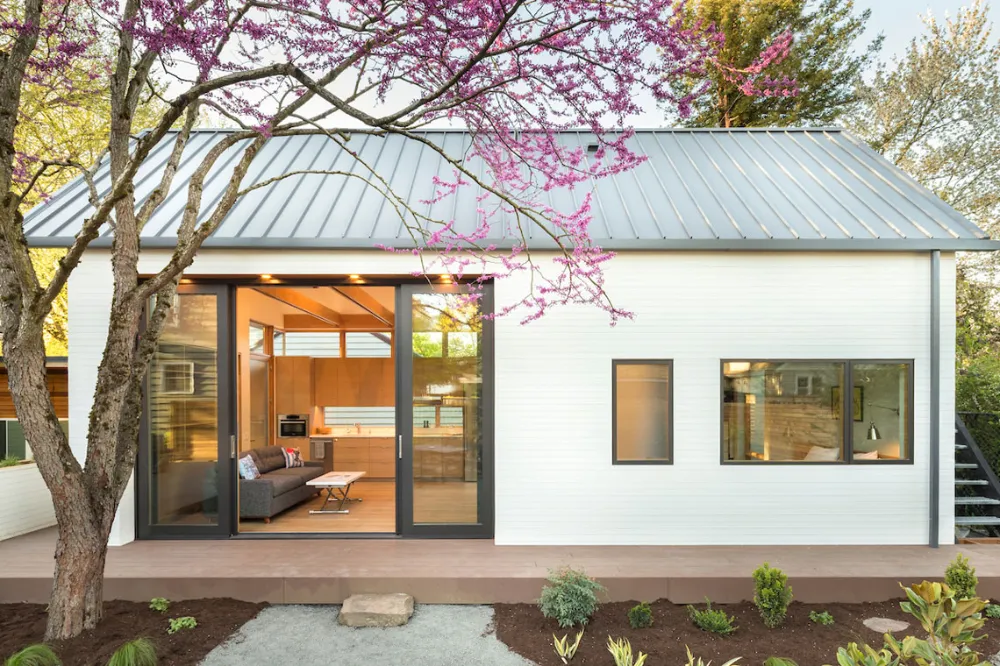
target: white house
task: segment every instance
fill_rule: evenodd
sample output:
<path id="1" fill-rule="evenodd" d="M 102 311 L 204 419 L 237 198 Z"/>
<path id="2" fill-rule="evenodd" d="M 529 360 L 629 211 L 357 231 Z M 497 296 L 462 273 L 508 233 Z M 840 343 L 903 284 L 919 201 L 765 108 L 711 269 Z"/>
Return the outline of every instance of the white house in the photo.
<path id="1" fill-rule="evenodd" d="M 595 183 L 593 234 L 600 245 L 620 252 L 607 266 L 607 292 L 637 317 L 613 327 L 595 308 L 564 308 L 525 326 L 513 318 L 481 319 L 455 301 L 462 286 L 434 275 L 415 279 L 416 258 L 374 248 L 412 246 L 394 211 L 357 179 L 315 174 L 292 177 L 245 195 L 200 252 L 186 279 L 149 375 L 145 423 L 133 486 L 123 501 L 111 543 L 152 538 L 303 534 L 486 537 L 505 544 L 945 544 L 955 541 L 954 384 L 955 252 L 999 249 L 983 232 L 855 138 L 838 129 L 704 130 L 638 131 L 633 146 L 649 159 L 636 169 Z M 104 339 L 110 293 L 109 238 L 97 240 L 69 282 L 70 422 L 86 424 Z M 435 152 L 405 139 L 354 136 L 350 144 L 411 203 L 430 199 L 433 174 L 450 175 Z M 247 176 L 251 184 L 291 170 L 360 169 L 323 136 L 270 139 Z M 197 131 L 178 176 L 180 187 L 145 228 L 141 270 L 152 274 L 167 260 L 193 165 L 222 131 Z M 33 245 L 66 246 L 89 211 L 85 186 L 75 181 L 26 218 L 26 232 Z M 471 188 L 428 207 L 430 215 L 473 226 L 476 191 Z M 527 290 L 526 276 L 493 283 L 481 304 L 482 311 L 518 300 Z M 135 185 L 138 201 L 149 195 L 168 150 L 166 141 L 151 157 Z M 469 139 L 461 132 L 426 132 L 451 152 Z M 206 183 L 209 204 L 233 165 L 230 159 Z M 557 191 L 552 204 L 574 208 L 582 192 Z M 85 451 L 85 429 L 71 428 L 73 450 Z M 549 261 L 543 241 L 528 239 L 538 260 Z M 587 134 L 566 133 L 566 142 L 588 144 Z"/>

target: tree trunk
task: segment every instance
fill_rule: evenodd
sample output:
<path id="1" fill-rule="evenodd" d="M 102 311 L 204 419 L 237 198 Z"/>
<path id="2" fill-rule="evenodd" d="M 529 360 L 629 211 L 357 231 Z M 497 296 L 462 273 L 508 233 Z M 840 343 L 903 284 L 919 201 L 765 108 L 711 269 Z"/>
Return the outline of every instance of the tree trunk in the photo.
<path id="1" fill-rule="evenodd" d="M 75 530 L 65 533 L 60 530 L 56 548 L 53 587 L 48 609 L 48 620 L 45 637 L 47 641 L 69 638 L 96 627 L 102 616 L 103 580 L 108 541 L 93 534 L 94 530 Z"/>

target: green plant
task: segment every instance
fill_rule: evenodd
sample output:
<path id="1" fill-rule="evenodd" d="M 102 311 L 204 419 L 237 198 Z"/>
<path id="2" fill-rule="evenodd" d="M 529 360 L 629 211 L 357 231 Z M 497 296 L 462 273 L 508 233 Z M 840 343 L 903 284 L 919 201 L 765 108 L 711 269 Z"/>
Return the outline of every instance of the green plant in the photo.
<path id="1" fill-rule="evenodd" d="M 867 645 L 859 646 L 852 642 L 846 647 L 839 648 L 837 652 L 837 662 L 839 666 L 897 666 L 900 662 L 888 649 L 877 650 Z"/>
<path id="2" fill-rule="evenodd" d="M 61 666 L 61 661 L 50 647 L 44 644 L 35 644 L 24 648 L 11 656 L 5 660 L 4 666 Z"/>
<path id="3" fill-rule="evenodd" d="M 901 608 L 916 619 L 928 635 L 926 640 L 910 636 L 899 641 L 889 634 L 885 635 L 886 646 L 904 663 L 916 662 L 920 666 L 926 664 L 948 666 L 975 666 L 981 663 L 980 655 L 970 647 L 985 636 L 974 633 L 984 626 L 982 612 L 988 603 L 977 598 L 961 598 L 946 584 L 924 581 L 909 587 L 902 586 L 908 600 L 901 603 Z"/>
<path id="4" fill-rule="evenodd" d="M 168 599 L 161 597 L 157 597 L 150 600 L 149 609 L 162 613 L 166 612 L 169 608 L 171 603 Z"/>
<path id="5" fill-rule="evenodd" d="M 544 586 L 539 601 L 539 607 L 545 617 L 556 619 L 560 627 L 570 627 L 576 625 L 585 625 L 598 607 L 597 592 L 605 589 L 599 583 L 584 572 L 568 568 L 564 568 L 550 573 L 548 580 L 551 585 Z"/>
<path id="6" fill-rule="evenodd" d="M 797 662 L 793 660 L 788 658 L 778 657 L 770 657 L 764 661 L 764 666 L 798 666 Z"/>
<path id="7" fill-rule="evenodd" d="M 978 583 L 978 579 L 975 574 L 975 569 L 966 557 L 959 553 L 949 564 L 945 571 L 944 581 L 954 592 L 957 598 L 964 599 L 976 597 L 976 590 Z"/>
<path id="8" fill-rule="evenodd" d="M 124 644 L 116 650 L 108 662 L 107 666 L 156 666 L 158 662 L 155 646 L 148 638 L 136 638 Z"/>
<path id="9" fill-rule="evenodd" d="M 752 573 L 755 586 L 754 603 L 760 611 L 765 625 L 769 628 L 776 628 L 783 623 L 787 613 L 787 609 L 792 597 L 792 588 L 787 585 L 787 576 L 779 569 L 771 567 L 766 561 Z"/>
<path id="10" fill-rule="evenodd" d="M 608 650 L 614 660 L 615 666 L 642 666 L 648 656 L 640 651 L 637 657 L 633 658 L 632 648 L 630 642 L 626 639 L 622 638 L 615 642 L 609 635 L 608 640 Z"/>
<path id="11" fill-rule="evenodd" d="M 0 468 L 9 467 L 15 466 L 20 464 L 24 461 L 16 457 L 8 456 L 0 459 Z"/>
<path id="12" fill-rule="evenodd" d="M 691 605 L 686 606 L 689 616 L 694 624 L 701 630 L 722 635 L 727 635 L 733 633 L 736 629 L 734 622 L 734 618 L 729 616 L 722 610 L 712 610 L 711 603 L 706 597 L 706 610 L 700 610 Z"/>
<path id="13" fill-rule="evenodd" d="M 645 602 L 641 602 L 629 610 L 627 614 L 628 622 L 633 629 L 647 628 L 652 626 L 653 622 L 653 614 L 649 604 Z"/>
<path id="14" fill-rule="evenodd" d="M 1000 619 L 1000 605 L 994 604 L 990 604 L 985 608 L 984 613 L 988 618 L 995 619 Z"/>
<path id="15" fill-rule="evenodd" d="M 562 639 L 557 638 L 553 633 L 554 647 L 556 652 L 564 664 L 568 664 L 574 657 L 579 647 L 581 641 L 584 634 L 582 629 L 576 636 L 574 643 L 570 644 L 568 641 L 568 635 L 564 635 Z"/>
<path id="16" fill-rule="evenodd" d="M 688 659 L 685 666 L 710 666 L 711 662 L 704 662 L 700 657 L 696 659 L 691 652 L 688 646 L 685 645 Z M 740 660 L 741 657 L 736 657 L 724 663 L 722 666 L 731 666 Z"/>
<path id="17" fill-rule="evenodd" d="M 183 629 L 192 629 L 196 627 L 197 623 L 195 618 L 190 616 L 183 616 L 185 617 L 171 618 L 169 622 L 168 634 L 173 634 Z"/>
<path id="18" fill-rule="evenodd" d="M 834 618 L 829 612 L 825 611 L 820 612 L 814 611 L 809 611 L 809 619 L 814 623 L 826 626 L 834 624 Z"/>

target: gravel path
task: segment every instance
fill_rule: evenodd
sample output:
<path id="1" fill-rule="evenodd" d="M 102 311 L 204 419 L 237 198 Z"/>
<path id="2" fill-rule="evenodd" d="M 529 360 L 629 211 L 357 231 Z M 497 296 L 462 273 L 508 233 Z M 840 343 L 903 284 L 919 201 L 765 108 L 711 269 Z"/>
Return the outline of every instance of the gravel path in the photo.
<path id="1" fill-rule="evenodd" d="M 301 666 L 335 666 L 342 664 L 377 666 L 533 666 L 530 662 L 511 652 L 496 638 L 492 628 L 493 610 L 486 606 L 418 605 L 408 625 L 389 629 L 364 628 L 355 630 L 337 624 L 338 606 L 276 606 L 267 608 L 240 629 L 232 638 L 209 653 L 201 666 L 279 666 L 286 663 Z"/>

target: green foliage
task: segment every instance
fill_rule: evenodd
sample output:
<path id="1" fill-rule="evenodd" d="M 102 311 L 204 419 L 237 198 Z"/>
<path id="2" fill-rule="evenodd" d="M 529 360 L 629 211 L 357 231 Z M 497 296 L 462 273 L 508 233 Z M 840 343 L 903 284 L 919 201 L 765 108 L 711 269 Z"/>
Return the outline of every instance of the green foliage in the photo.
<path id="1" fill-rule="evenodd" d="M 616 641 L 609 636 L 608 639 L 608 650 L 614 660 L 615 666 L 642 666 L 648 656 L 640 651 L 634 659 L 632 648 L 630 642 L 626 639 L 622 638 Z"/>
<path id="2" fill-rule="evenodd" d="M 4 661 L 4 666 L 60 666 L 62 662 L 50 647 L 44 644 L 35 644 L 27 647 L 12 655 Z"/>
<path id="3" fill-rule="evenodd" d="M 629 610 L 627 614 L 629 624 L 633 629 L 646 628 L 653 626 L 653 614 L 649 604 L 645 602 L 641 602 Z"/>
<path id="4" fill-rule="evenodd" d="M 605 588 L 584 572 L 568 568 L 564 568 L 550 573 L 548 580 L 551 585 L 544 586 L 538 603 L 544 617 L 556 619 L 560 627 L 570 627 L 576 625 L 585 625 L 598 607 L 597 593 Z"/>
<path id="5" fill-rule="evenodd" d="M 839 666 L 896 666 L 899 662 L 888 649 L 877 650 L 867 645 L 860 646 L 852 642 L 846 647 L 839 648 L 837 654 L 837 662 Z"/>
<path id="6" fill-rule="evenodd" d="M 568 635 L 564 635 L 561 640 L 553 634 L 554 646 L 555 651 L 562 661 L 563 664 L 568 664 L 574 657 L 579 647 L 581 641 L 584 634 L 584 629 L 577 633 L 574 643 L 568 643 Z"/>
<path id="7" fill-rule="evenodd" d="M 820 612 L 814 611 L 809 611 L 809 619 L 814 623 L 826 626 L 834 624 L 834 618 L 829 612 L 825 611 Z"/>
<path id="8" fill-rule="evenodd" d="M 733 633 L 736 629 L 734 623 L 735 619 L 727 614 L 723 610 L 712 609 L 710 601 L 706 598 L 706 609 L 700 610 L 691 605 L 686 606 L 689 616 L 694 624 L 701 630 L 722 635 L 727 635 Z"/>
<path id="9" fill-rule="evenodd" d="M 772 567 L 766 562 L 759 567 L 752 574 L 755 586 L 754 603 L 760 611 L 765 625 L 769 628 L 776 628 L 783 623 L 787 613 L 787 609 L 792 597 L 792 589 L 787 584 L 787 576 L 779 569 Z"/>
<path id="10" fill-rule="evenodd" d="M 0 468 L 16 466 L 24 462 L 19 458 L 10 456 L 0 459 Z"/>
<path id="11" fill-rule="evenodd" d="M 1000 619 L 1000 605 L 994 604 L 990 604 L 985 608 L 984 613 L 988 618 L 995 619 Z"/>
<path id="12" fill-rule="evenodd" d="M 167 633 L 171 635 L 183 629 L 194 629 L 197 625 L 196 618 L 189 616 L 182 617 L 169 619 L 169 627 Z"/>
<path id="13" fill-rule="evenodd" d="M 852 0 L 690 0 L 685 7 L 685 22 L 692 26 L 700 19 L 704 25 L 713 24 L 726 38 L 718 59 L 726 66 L 744 69 L 783 32 L 792 30 L 794 39 L 788 58 L 765 71 L 775 77 L 788 76 L 795 79 L 800 92 L 797 96 L 747 96 L 718 68 L 707 68 L 701 79 L 681 81 L 673 87 L 677 93 L 687 92 L 691 85 L 708 84 L 707 89 L 694 100 L 693 113 L 685 123 L 692 126 L 743 126 L 829 125 L 857 99 L 855 81 L 880 48 L 881 36 L 864 48 L 855 48 L 854 44 L 864 31 L 871 11 L 855 14 Z"/>
<path id="14" fill-rule="evenodd" d="M 797 662 L 793 660 L 788 658 L 778 657 L 770 657 L 764 661 L 764 666 L 798 666 Z"/>
<path id="15" fill-rule="evenodd" d="M 711 662 L 705 662 L 699 657 L 696 659 L 691 652 L 688 646 L 685 646 L 687 654 L 687 661 L 685 666 L 710 666 Z M 722 664 L 722 666 L 731 666 L 740 660 L 742 657 L 735 657 Z"/>
<path id="16" fill-rule="evenodd" d="M 913 616 L 928 634 L 929 648 L 941 654 L 974 654 L 969 646 L 985 637 L 974 634 L 984 626 L 982 612 L 988 603 L 977 598 L 959 598 L 947 584 L 924 581 L 909 587 L 902 587 L 908 599 L 900 604 L 902 609 Z M 894 649 L 895 640 L 887 634 L 886 639 L 888 646 Z M 904 645 L 911 637 L 906 637 Z"/>
<path id="17" fill-rule="evenodd" d="M 108 662 L 107 666 L 157 666 L 158 660 L 154 644 L 148 638 L 137 638 L 122 645 L 112 656 Z"/>
<path id="18" fill-rule="evenodd" d="M 959 553 L 946 569 L 944 579 L 945 584 L 951 588 L 958 599 L 967 599 L 975 597 L 978 580 L 975 574 L 975 569 L 966 557 Z"/>
<path id="19" fill-rule="evenodd" d="M 171 603 L 168 599 L 161 597 L 158 597 L 151 599 L 149 606 L 150 609 L 161 613 L 165 613 L 169 608 Z"/>

